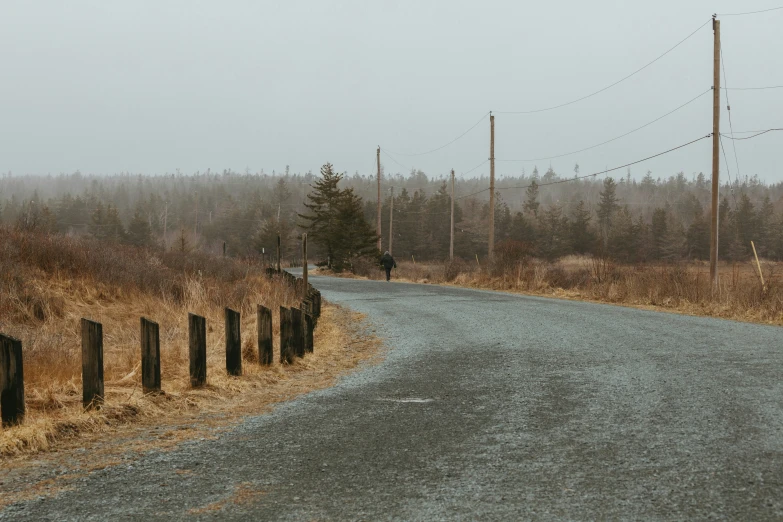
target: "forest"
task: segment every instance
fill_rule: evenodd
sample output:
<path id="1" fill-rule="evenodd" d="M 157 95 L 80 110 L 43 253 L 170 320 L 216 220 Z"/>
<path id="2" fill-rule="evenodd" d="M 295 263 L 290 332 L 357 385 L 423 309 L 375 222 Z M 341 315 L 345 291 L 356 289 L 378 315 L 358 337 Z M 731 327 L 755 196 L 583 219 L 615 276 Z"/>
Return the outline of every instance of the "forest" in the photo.
<path id="1" fill-rule="evenodd" d="M 184 251 L 199 249 L 219 253 L 225 244 L 227 256 L 264 260 L 275 254 L 278 233 L 282 238 L 282 258 L 293 261 L 299 254 L 299 240 L 306 224 L 308 198 L 320 174 L 291 172 L 287 169 L 282 173 L 213 171 L 145 176 L 128 174 L 86 175 L 79 172 L 49 176 L 0 174 L 0 223 L 24 229 L 72 235 L 91 235 L 105 241 Z M 709 259 L 710 176 L 678 173 L 663 178 L 648 172 L 638 180 L 629 171 L 622 177 L 602 176 L 580 179 L 578 164 L 571 175 L 559 175 L 551 167 L 542 175 L 536 167 L 531 173 L 501 177 L 496 181 L 495 246 L 517 255 L 552 260 L 572 254 L 601 255 L 625 263 Z M 436 261 L 448 259 L 451 198 L 450 179 L 413 170 L 406 174 L 382 174 L 382 246 L 389 248 L 389 221 L 392 217 L 392 252 L 397 258 Z M 752 256 L 750 241 L 754 241 L 760 256 L 772 260 L 783 260 L 783 183 L 769 184 L 756 176 L 722 181 L 720 205 L 720 259 L 736 261 Z M 488 176 L 455 180 L 455 256 L 466 259 L 486 258 L 489 214 Z M 375 174 L 342 175 L 342 189 L 351 189 L 369 224 L 375 230 L 377 189 Z M 325 250 L 315 245 L 310 250 L 313 257 L 326 256 Z"/>

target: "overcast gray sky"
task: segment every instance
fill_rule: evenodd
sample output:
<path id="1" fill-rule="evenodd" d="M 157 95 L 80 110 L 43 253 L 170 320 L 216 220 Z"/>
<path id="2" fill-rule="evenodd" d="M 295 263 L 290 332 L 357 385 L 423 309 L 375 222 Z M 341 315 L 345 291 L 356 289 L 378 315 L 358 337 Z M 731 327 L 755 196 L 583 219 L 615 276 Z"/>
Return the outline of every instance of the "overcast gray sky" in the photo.
<path id="1" fill-rule="evenodd" d="M 405 154 L 437 148 L 466 130 L 490 110 L 496 111 L 496 159 L 543 158 L 591 146 L 643 125 L 709 89 L 712 83 L 712 30 L 709 24 L 657 63 L 610 90 L 568 107 L 530 115 L 500 114 L 558 105 L 593 92 L 635 71 L 692 32 L 712 14 L 762 10 L 783 4 L 780 0 L 737 1 L 661 0 L 653 3 L 622 1 L 479 1 L 173 0 L 84 1 L 4 0 L 0 4 L 0 171 L 15 173 L 156 173 L 231 169 L 313 171 L 329 160 L 341 171 L 372 173 L 376 146 Z M 783 9 L 757 15 L 721 17 L 727 85 L 738 87 L 783 85 Z M 570 175 L 577 161 L 583 174 L 633 161 L 711 133 L 711 93 L 706 94 L 685 108 L 636 133 L 593 150 L 550 161 L 559 174 Z M 417 167 L 432 175 L 467 171 L 489 157 L 489 122 L 487 118 L 461 140 L 431 155 L 396 158 L 405 168 L 382 156 L 387 173 Z M 783 88 L 761 91 L 729 91 L 735 131 L 783 127 Z M 736 144 L 741 172 L 774 182 L 783 180 L 782 131 Z M 656 177 L 710 171 L 710 139 L 631 168 L 636 178 L 651 170 Z M 547 170 L 549 159 L 530 163 L 497 162 L 498 175 Z M 732 175 L 736 170 L 731 142 L 725 141 Z M 724 99 L 722 132 L 729 133 Z M 489 173 L 487 164 L 471 174 Z"/>

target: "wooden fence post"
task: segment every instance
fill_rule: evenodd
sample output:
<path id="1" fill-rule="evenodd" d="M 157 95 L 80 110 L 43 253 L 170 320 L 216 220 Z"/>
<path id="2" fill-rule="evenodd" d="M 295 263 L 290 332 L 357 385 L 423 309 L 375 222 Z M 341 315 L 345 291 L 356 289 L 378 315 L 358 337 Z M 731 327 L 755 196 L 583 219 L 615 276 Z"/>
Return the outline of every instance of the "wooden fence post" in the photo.
<path id="1" fill-rule="evenodd" d="M 81 323 L 82 351 L 83 406 L 87 408 L 98 407 L 104 402 L 104 380 L 102 324 L 82 318 Z"/>
<path id="2" fill-rule="evenodd" d="M 293 341 L 292 343 L 294 352 L 297 357 L 304 357 L 304 348 L 303 319 L 301 310 L 298 308 L 291 308 L 292 324 L 293 325 L 292 334 Z"/>
<path id="3" fill-rule="evenodd" d="M 3 426 L 9 426 L 21 423 L 25 413 L 23 373 L 23 367 L 22 344 L 20 340 L 0 334 L 0 411 Z"/>
<path id="4" fill-rule="evenodd" d="M 284 307 L 280 307 L 280 363 L 292 363 L 294 358 L 294 352 L 292 344 L 292 331 L 293 327 L 291 310 Z"/>
<path id="5" fill-rule="evenodd" d="M 240 313 L 226 307 L 225 312 L 225 326 L 226 348 L 226 370 L 229 375 L 238 376 L 242 375 L 242 362 L 241 329 L 240 331 L 241 318 Z"/>
<path id="6" fill-rule="evenodd" d="M 261 365 L 271 365 L 273 361 L 273 336 L 272 311 L 261 305 L 257 305 L 257 320 L 259 359 Z"/>
<path id="7" fill-rule="evenodd" d="M 188 314 L 189 323 L 189 340 L 190 362 L 190 378 L 192 387 L 200 387 L 206 384 L 207 369 L 206 352 L 206 318 L 190 313 Z"/>
<path id="8" fill-rule="evenodd" d="M 141 327 L 141 350 L 142 372 L 142 384 L 143 394 L 161 392 L 160 344 L 159 339 L 159 325 L 152 321 L 142 317 L 140 321 Z"/>
<path id="9" fill-rule="evenodd" d="M 314 349 L 314 319 L 312 315 L 308 313 L 303 313 L 304 321 L 304 349 L 306 353 L 313 353 Z"/>

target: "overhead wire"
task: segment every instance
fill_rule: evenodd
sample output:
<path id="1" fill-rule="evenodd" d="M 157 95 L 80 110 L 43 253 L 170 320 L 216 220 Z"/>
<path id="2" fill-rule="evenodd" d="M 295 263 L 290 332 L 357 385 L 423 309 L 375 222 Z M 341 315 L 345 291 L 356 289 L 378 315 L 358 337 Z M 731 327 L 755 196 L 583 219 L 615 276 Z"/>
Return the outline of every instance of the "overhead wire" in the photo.
<path id="1" fill-rule="evenodd" d="M 783 85 L 779 85 L 775 86 L 771 86 L 751 87 L 734 87 L 730 88 L 726 87 L 721 87 L 722 90 L 746 91 L 749 90 L 759 90 L 778 89 L 783 88 Z"/>
<path id="2" fill-rule="evenodd" d="M 634 133 L 647 127 L 659 121 L 692 103 L 712 90 L 712 88 L 709 88 L 695 97 L 685 103 L 661 116 L 643 125 L 623 134 L 592 146 L 566 153 L 553 156 L 529 159 L 496 159 L 496 161 L 507 162 L 531 162 L 547 160 L 559 158 L 587 151 L 610 143 Z"/>
<path id="3" fill-rule="evenodd" d="M 486 160 L 485 160 L 479 164 L 472 168 L 467 171 L 461 173 L 462 175 L 466 175 L 476 170 L 491 160 L 488 159 Z"/>
<path id="4" fill-rule="evenodd" d="M 783 9 L 783 5 L 778 7 L 776 7 L 762 10 L 746 12 L 736 13 L 720 13 L 715 16 L 740 16 L 757 14 L 769 12 Z"/>
<path id="5" fill-rule="evenodd" d="M 700 141 L 712 137 L 708 134 L 691 141 L 645 158 L 612 168 L 607 168 L 595 173 L 558 180 L 550 182 L 537 184 L 539 187 L 565 183 L 582 179 L 593 177 L 615 171 L 664 155 L 693 144 Z M 498 187 L 495 190 L 523 189 L 532 186 L 532 184 L 518 186 Z M 485 192 L 490 188 L 488 188 L 463 196 L 454 199 L 461 199 Z"/>
<path id="6" fill-rule="evenodd" d="M 731 136 L 733 139 L 734 135 L 731 114 L 731 107 L 728 90 L 726 96 L 727 109 L 730 128 Z M 739 185 L 741 174 L 735 141 L 732 140 L 732 144 L 737 170 L 737 184 Z M 724 58 L 724 54 L 722 50 L 722 43 L 719 51 L 720 51 L 721 68 L 722 68 L 724 80 L 724 85 L 728 85 Z M 721 146 L 723 148 L 722 139 L 719 135 L 719 139 L 721 142 Z M 731 190 L 733 196 L 733 187 Z M 736 205 L 736 197 L 735 199 L 735 207 Z M 727 173 L 728 171 L 728 165 L 727 167 Z"/>
<path id="7" fill-rule="evenodd" d="M 708 24 L 712 22 L 712 18 L 710 18 L 691 33 L 672 47 L 645 65 L 617 81 L 603 88 L 584 96 L 568 102 L 553 106 L 539 109 L 520 111 L 498 111 L 497 114 L 530 114 L 543 112 L 557 109 L 571 105 L 590 98 L 607 90 L 629 79 L 652 65 L 667 55 L 693 36 L 700 30 Z"/>
<path id="8" fill-rule="evenodd" d="M 735 211 L 738 209 L 738 206 L 731 176 L 730 171 L 728 160 L 726 155 L 724 146 L 723 145 L 722 136 L 719 136 L 719 140 L 724 159 L 726 166 L 727 175 L 729 179 L 729 187 L 731 196 L 734 201 Z M 739 176 L 736 181 L 739 183 Z"/>
<path id="9" fill-rule="evenodd" d="M 783 128 L 773 128 L 760 131 L 739 131 L 734 134 L 742 134 L 752 132 L 756 133 L 754 135 L 742 138 L 737 138 L 721 134 L 721 136 L 725 137 L 732 140 L 737 141 L 749 140 L 767 133 L 775 131 L 783 131 Z"/>
<path id="10" fill-rule="evenodd" d="M 385 149 L 381 148 L 380 150 L 390 159 L 395 163 L 410 172 L 410 171 L 414 170 L 398 161 L 385 150 Z"/>
<path id="11" fill-rule="evenodd" d="M 460 139 L 466 135 L 480 124 L 491 112 L 487 112 L 473 125 L 461 134 L 452 140 L 445 144 L 441 146 L 424 152 L 416 153 L 400 153 L 392 151 L 384 151 L 398 156 L 404 156 L 408 157 L 419 156 L 429 154 L 443 149 L 447 147 Z M 385 150 L 382 147 L 381 150 Z"/>

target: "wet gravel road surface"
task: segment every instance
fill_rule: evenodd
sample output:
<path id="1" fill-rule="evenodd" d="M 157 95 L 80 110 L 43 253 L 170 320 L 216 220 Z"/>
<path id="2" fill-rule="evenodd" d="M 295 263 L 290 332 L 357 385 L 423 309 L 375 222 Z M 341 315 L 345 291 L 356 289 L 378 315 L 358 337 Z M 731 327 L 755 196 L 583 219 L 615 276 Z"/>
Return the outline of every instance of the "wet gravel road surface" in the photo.
<path id="1" fill-rule="evenodd" d="M 311 277 L 327 299 L 366 313 L 390 348 L 383 362 L 344 378 L 336 387 L 284 404 L 270 414 L 252 418 L 216 440 L 188 442 L 172 452 L 153 452 L 130 465 L 97 471 L 58 498 L 15 504 L 0 512 L 0 520 L 160 520 L 183 519 L 263 520 L 656 519 L 780 519 L 783 515 L 783 329 L 600 305 L 434 286 Z"/>

